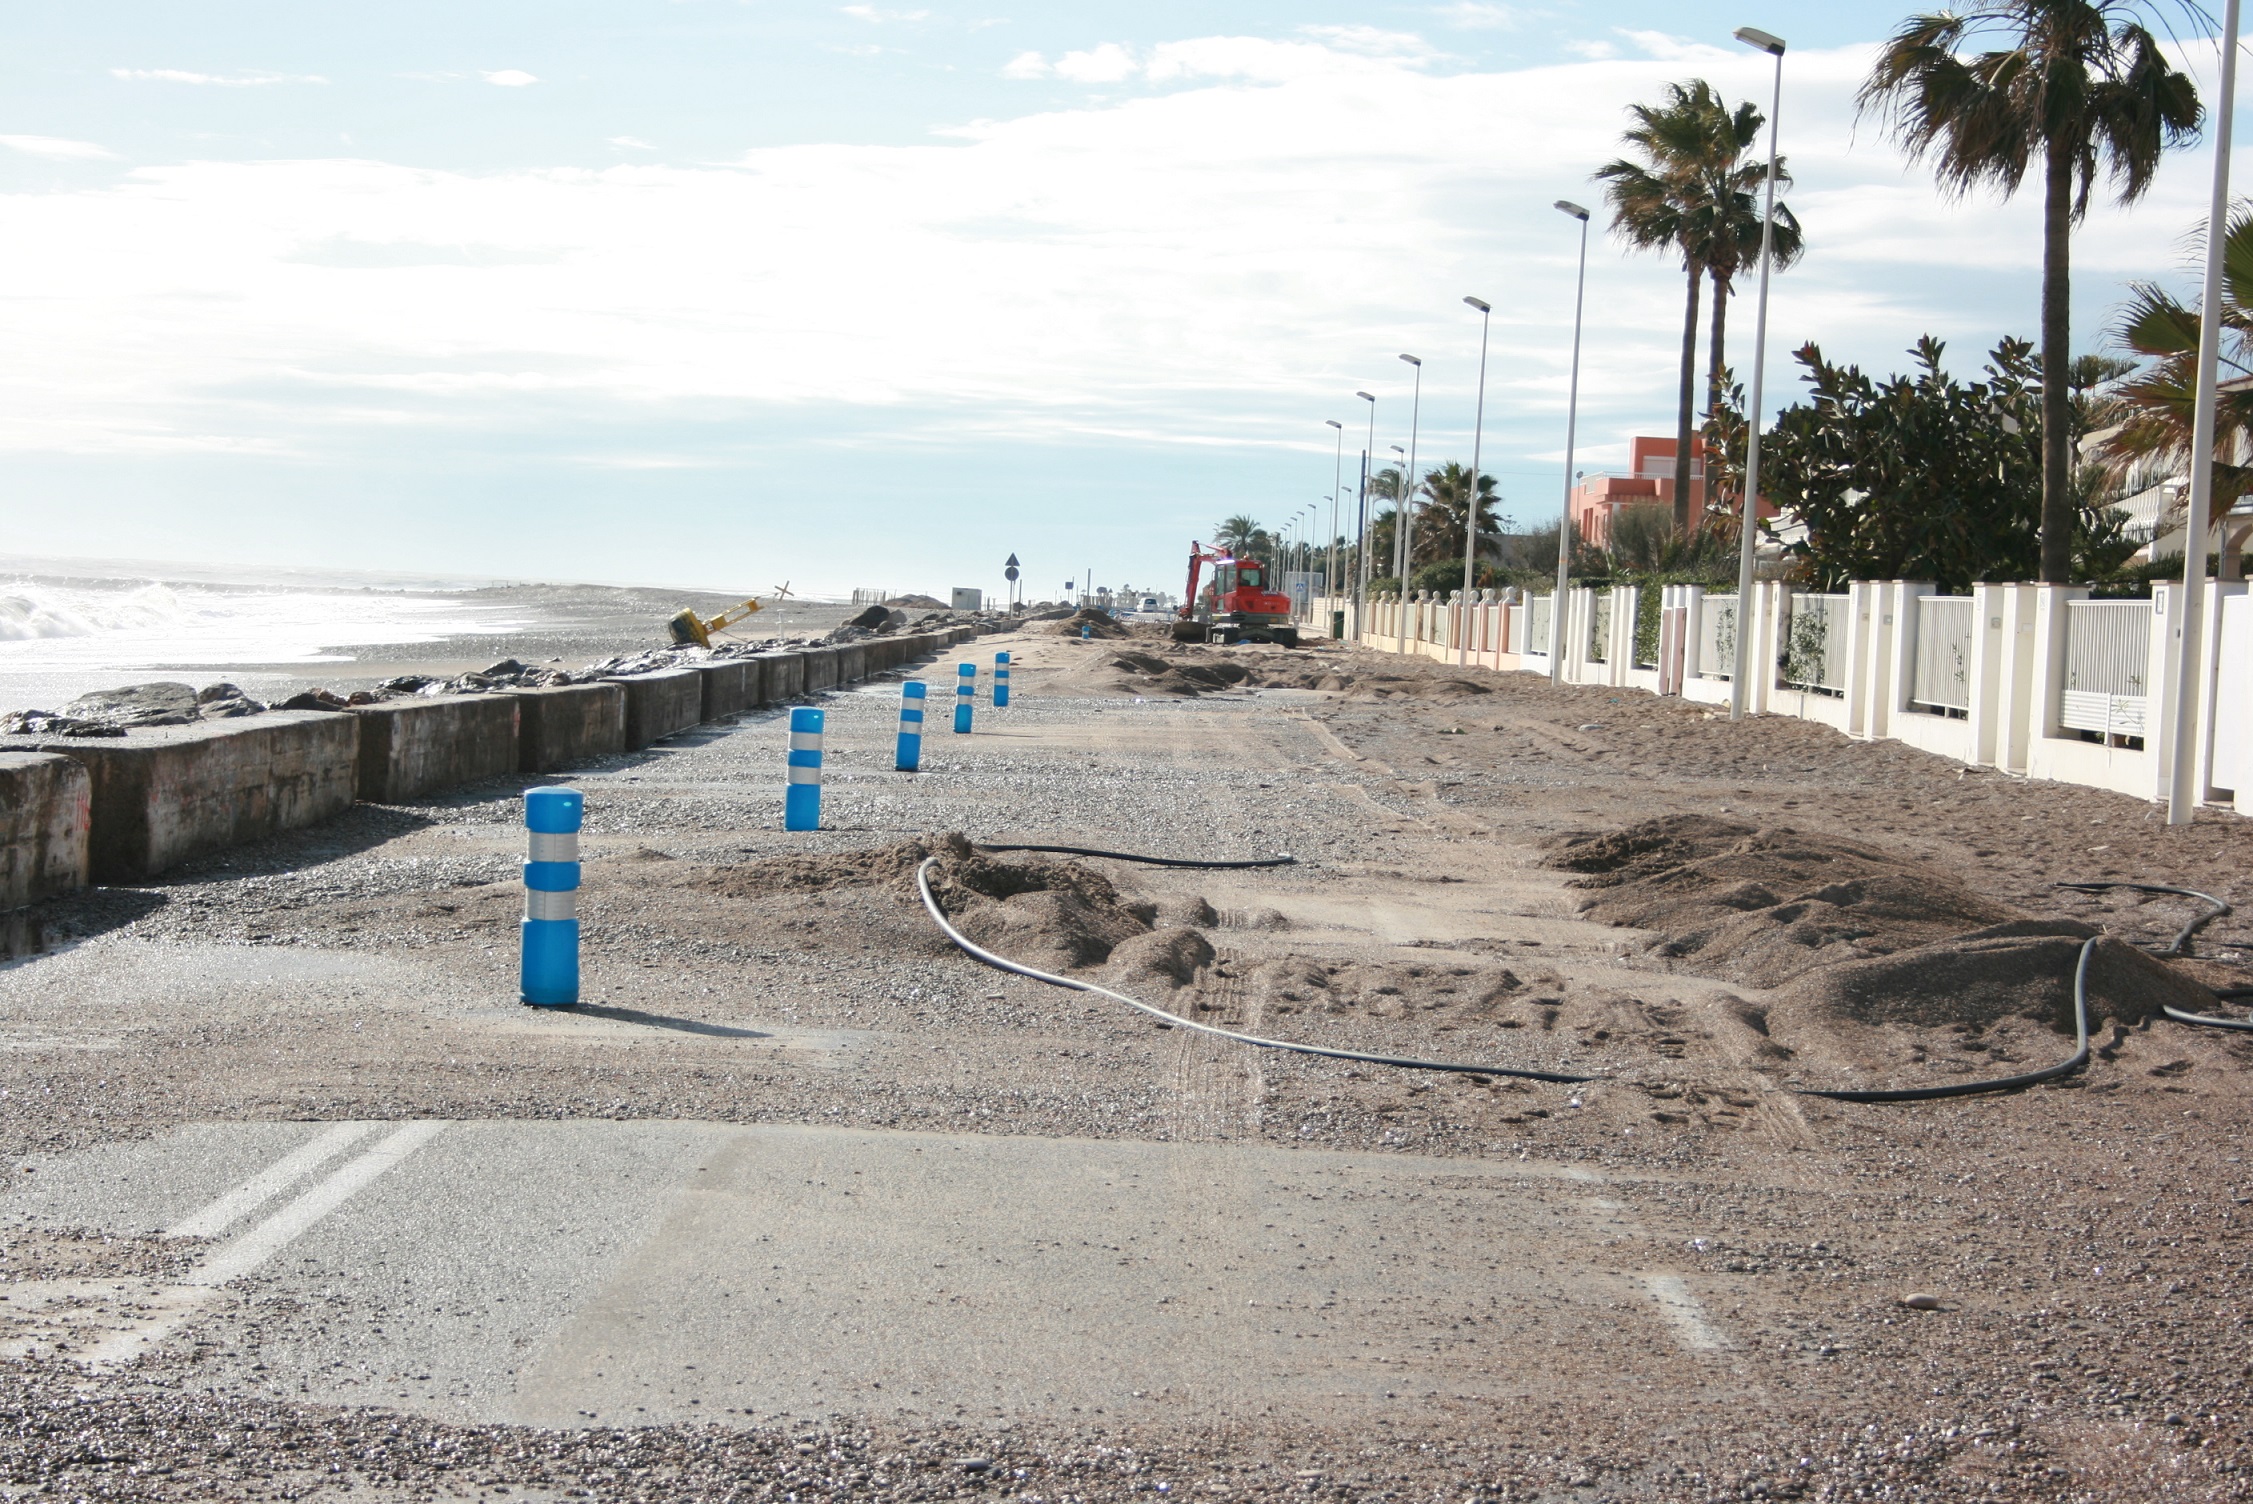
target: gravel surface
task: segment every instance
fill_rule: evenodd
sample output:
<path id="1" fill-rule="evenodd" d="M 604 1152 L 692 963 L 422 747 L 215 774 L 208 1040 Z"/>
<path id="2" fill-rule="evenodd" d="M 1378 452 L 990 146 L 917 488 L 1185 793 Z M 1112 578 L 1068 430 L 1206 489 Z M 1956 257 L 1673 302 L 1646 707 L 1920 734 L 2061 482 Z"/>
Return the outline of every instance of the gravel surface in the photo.
<path id="1" fill-rule="evenodd" d="M 1543 1394 L 1543 1356 L 1499 1353 L 1492 1396 L 1439 1396 L 1396 1421 L 1313 1423 L 1256 1408 L 1111 1427 L 1031 1413 L 1002 1428 L 909 1427 L 845 1413 L 819 1425 L 541 1430 L 211 1393 L 192 1365 L 91 1374 L 57 1360 L 17 1360 L 0 1390 L 0 1490 L 105 1498 L 1110 1498 L 1132 1496 L 1552 1499 L 2221 1499 L 2253 1496 L 2238 1387 L 2253 1367 L 2244 1247 L 2253 1182 L 2242 1161 L 2253 1045 L 2156 1021 L 2109 1031 L 2085 1075 L 2018 1095 L 1903 1107 L 1812 1102 L 1787 1090 L 1804 1063 L 1767 1057 L 1747 1016 L 1767 994 L 1593 918 L 1550 856 L 1562 838 L 1687 813 L 1859 842 L 2014 912 L 2076 918 L 2145 947 L 2165 943 L 2189 911 L 2179 901 L 2059 893 L 2057 881 L 2117 875 L 2240 896 L 2249 827 L 2223 814 L 2171 831 L 2148 805 L 2085 789 L 2015 780 L 1786 719 L 1731 725 L 1702 706 L 1356 653 L 1010 638 L 1018 703 L 965 740 L 934 731 L 920 776 L 891 773 L 892 685 L 831 696 L 823 831 L 781 832 L 783 721 L 768 711 L 570 777 L 588 795 L 586 1004 L 533 1029 L 513 1000 L 520 782 L 493 783 L 414 807 L 376 808 L 134 888 L 95 891 L 42 915 L 59 948 L 0 971 L 0 1151 L 66 1151 L 209 1119 L 668 1118 L 1334 1148 L 1555 1163 L 1634 1181 L 1636 1216 L 1731 1333 L 1696 1383 L 1636 1372 Z M 1198 857 L 1295 854 L 1295 868 L 1223 874 L 1090 862 L 1141 928 L 1197 931 L 1216 954 L 1184 987 L 1143 967 L 1129 989 L 1188 1017 L 1322 1044 L 1602 1074 L 1587 1087 L 1408 1072 L 1244 1049 L 969 963 L 934 932 L 898 862 L 841 862 L 817 881 L 767 882 L 774 857 L 848 856 L 950 833 Z M 0 1250 L 5 1278 L 163 1273 L 165 1249 L 56 1227 Z M 2063 1057 L 2072 1041 L 2032 1021 L 1993 1039 L 1903 1027 L 1900 1075 Z M 2253 922 L 2234 914 L 2208 927 L 2185 974 L 2216 984 L 2242 979 Z M 977 900 L 1002 935 L 1055 892 Z"/>

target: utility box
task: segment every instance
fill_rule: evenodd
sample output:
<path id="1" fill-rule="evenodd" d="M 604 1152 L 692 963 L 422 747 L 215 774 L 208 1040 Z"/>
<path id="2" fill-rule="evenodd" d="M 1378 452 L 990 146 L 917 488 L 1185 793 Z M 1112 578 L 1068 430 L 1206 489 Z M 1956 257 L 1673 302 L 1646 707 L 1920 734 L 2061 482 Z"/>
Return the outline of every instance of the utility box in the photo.
<path id="1" fill-rule="evenodd" d="M 976 611 L 982 609 L 982 589 L 955 587 L 952 591 L 952 609 L 960 611 Z"/>

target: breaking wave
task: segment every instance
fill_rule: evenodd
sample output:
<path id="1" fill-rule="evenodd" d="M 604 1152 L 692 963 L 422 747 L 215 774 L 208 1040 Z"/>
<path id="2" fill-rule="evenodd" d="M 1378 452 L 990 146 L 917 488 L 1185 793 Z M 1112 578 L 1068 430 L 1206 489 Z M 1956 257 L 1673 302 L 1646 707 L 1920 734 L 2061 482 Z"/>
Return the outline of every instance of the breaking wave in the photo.
<path id="1" fill-rule="evenodd" d="M 96 636 L 106 632 L 156 631 L 187 622 L 190 612 L 174 588 L 157 582 L 127 590 L 68 590 L 20 582 L 0 589 L 0 642 Z"/>

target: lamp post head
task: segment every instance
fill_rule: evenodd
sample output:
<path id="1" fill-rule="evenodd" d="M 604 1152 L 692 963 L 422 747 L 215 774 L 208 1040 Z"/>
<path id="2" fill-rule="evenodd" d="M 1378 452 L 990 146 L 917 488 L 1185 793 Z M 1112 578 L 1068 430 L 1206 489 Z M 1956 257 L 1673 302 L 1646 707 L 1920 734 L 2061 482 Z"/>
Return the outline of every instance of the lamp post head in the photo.
<path id="1" fill-rule="evenodd" d="M 1406 353 L 1402 353 L 1397 357 L 1402 361 L 1407 363 L 1414 367 L 1420 368 L 1422 361 L 1418 357 Z"/>
<path id="2" fill-rule="evenodd" d="M 1746 45 L 1780 58 L 1786 50 L 1785 40 L 1753 27 L 1739 27 L 1733 34 L 1735 38 Z"/>
<path id="3" fill-rule="evenodd" d="M 1584 222 L 1590 219 L 1590 211 L 1570 201 L 1560 199 L 1555 202 L 1553 207 L 1575 219 Z"/>
<path id="4" fill-rule="evenodd" d="M 1489 314 L 1491 310 L 1491 305 L 1477 297 L 1467 296 L 1462 301 L 1483 314 Z"/>
<path id="5" fill-rule="evenodd" d="M 1326 425 L 1338 429 L 1342 432 L 1342 423 L 1337 420 L 1324 420 Z"/>
<path id="6" fill-rule="evenodd" d="M 1365 391 L 1358 391 L 1354 394 L 1360 398 L 1374 404 L 1376 399 L 1373 395 Z"/>

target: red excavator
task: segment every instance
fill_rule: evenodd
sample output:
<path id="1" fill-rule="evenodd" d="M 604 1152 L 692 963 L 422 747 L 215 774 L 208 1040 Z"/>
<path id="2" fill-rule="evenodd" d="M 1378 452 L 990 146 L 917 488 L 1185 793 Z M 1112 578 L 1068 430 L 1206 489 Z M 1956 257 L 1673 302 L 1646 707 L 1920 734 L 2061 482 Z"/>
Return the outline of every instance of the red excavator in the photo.
<path id="1" fill-rule="evenodd" d="M 1263 588 L 1268 573 L 1262 563 L 1192 541 L 1187 583 L 1180 619 L 1171 628 L 1175 641 L 1270 642 L 1293 648 L 1299 644 L 1289 596 Z M 1199 586 L 1201 572 L 1208 563 L 1215 568 L 1211 587 L 1200 597 Z"/>

